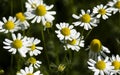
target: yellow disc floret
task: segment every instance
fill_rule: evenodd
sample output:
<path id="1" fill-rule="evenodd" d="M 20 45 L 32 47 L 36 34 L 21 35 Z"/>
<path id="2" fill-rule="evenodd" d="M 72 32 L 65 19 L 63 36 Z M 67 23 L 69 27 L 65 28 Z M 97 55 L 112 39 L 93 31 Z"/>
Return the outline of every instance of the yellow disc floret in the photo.
<path id="1" fill-rule="evenodd" d="M 63 72 L 61 71 L 65 71 L 63 70 L 67 67 L 63 64 L 60 64 L 58 67 L 58 71 Z"/>
<path id="2" fill-rule="evenodd" d="M 12 46 L 17 49 L 21 48 L 23 44 L 21 40 L 16 39 L 16 40 L 13 41 Z"/>
<path id="3" fill-rule="evenodd" d="M 13 21 L 7 21 L 5 24 L 5 29 L 10 30 L 14 29 L 15 25 Z"/>
<path id="4" fill-rule="evenodd" d="M 30 47 L 32 51 L 36 49 L 36 45 L 34 44 L 33 43 L 31 47 Z"/>
<path id="5" fill-rule="evenodd" d="M 93 39 L 90 45 L 90 49 L 95 52 L 97 52 L 101 51 L 102 45 L 100 41 L 101 40 L 95 39 Z"/>
<path id="6" fill-rule="evenodd" d="M 64 28 L 62 28 L 61 33 L 65 36 L 69 36 L 70 34 L 70 29 L 66 27 Z"/>
<path id="7" fill-rule="evenodd" d="M 30 57 L 28 60 L 29 63 L 34 64 L 36 63 L 36 59 L 34 57 Z"/>
<path id="8" fill-rule="evenodd" d="M 51 28 L 52 27 L 52 23 L 50 22 L 46 22 L 45 25 L 46 28 Z"/>
<path id="9" fill-rule="evenodd" d="M 39 16 L 44 16 L 47 12 L 46 7 L 43 5 L 39 5 L 36 9 L 36 14 Z"/>
<path id="10" fill-rule="evenodd" d="M 82 22 L 89 23 L 91 20 L 91 16 L 88 14 L 84 14 L 81 18 Z"/>
<path id="11" fill-rule="evenodd" d="M 77 41 L 76 39 L 71 39 L 73 40 L 68 40 L 67 42 L 72 45 L 75 45 Z"/>
<path id="12" fill-rule="evenodd" d="M 97 12 L 99 12 L 99 14 L 104 15 L 106 14 L 106 10 L 105 9 L 101 9 Z"/>
<path id="13" fill-rule="evenodd" d="M 113 61 L 112 63 L 112 67 L 113 65 L 115 70 L 119 70 L 120 68 L 120 62 L 116 60 L 117 61 Z"/>
<path id="14" fill-rule="evenodd" d="M 104 70 L 106 67 L 106 63 L 105 62 L 101 60 L 102 61 L 98 61 L 95 66 L 96 66 L 96 68 L 100 70 Z"/>
<path id="15" fill-rule="evenodd" d="M 115 5 L 116 8 L 120 9 L 120 1 L 118 1 Z"/>
<path id="16" fill-rule="evenodd" d="M 16 14 L 16 18 L 20 20 L 21 22 L 25 21 L 26 18 L 25 17 L 22 12 L 20 12 Z"/>
<path id="17" fill-rule="evenodd" d="M 29 75 L 33 75 L 35 74 L 29 73 L 26 74 Z"/>

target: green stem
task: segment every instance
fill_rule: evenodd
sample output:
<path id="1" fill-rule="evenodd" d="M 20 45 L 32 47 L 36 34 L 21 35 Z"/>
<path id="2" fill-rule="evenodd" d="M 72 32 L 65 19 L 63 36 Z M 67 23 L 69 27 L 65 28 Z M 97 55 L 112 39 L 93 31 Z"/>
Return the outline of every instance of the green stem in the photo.
<path id="1" fill-rule="evenodd" d="M 13 55 L 11 55 L 11 57 L 10 68 L 11 75 L 13 75 L 13 70 L 14 72 L 13 67 Z"/>
<path id="2" fill-rule="evenodd" d="M 87 34 L 85 38 L 86 41 L 87 38 L 90 34 L 94 28 L 94 26 Z"/>

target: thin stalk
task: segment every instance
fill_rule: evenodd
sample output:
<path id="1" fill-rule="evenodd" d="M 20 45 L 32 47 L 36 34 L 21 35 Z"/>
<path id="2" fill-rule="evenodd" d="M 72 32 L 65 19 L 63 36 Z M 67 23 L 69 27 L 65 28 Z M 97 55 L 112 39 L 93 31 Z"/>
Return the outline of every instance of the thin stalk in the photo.
<path id="1" fill-rule="evenodd" d="M 87 38 L 90 34 L 94 28 L 94 26 L 87 34 L 85 38 L 86 41 Z"/>

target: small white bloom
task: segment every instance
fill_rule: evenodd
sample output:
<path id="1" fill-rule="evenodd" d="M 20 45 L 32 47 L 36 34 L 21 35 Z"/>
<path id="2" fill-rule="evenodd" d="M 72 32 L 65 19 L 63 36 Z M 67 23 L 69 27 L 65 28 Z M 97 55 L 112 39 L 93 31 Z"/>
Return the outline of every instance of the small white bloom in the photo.
<path id="1" fill-rule="evenodd" d="M 56 24 L 56 27 L 60 30 L 55 30 L 56 34 L 57 32 L 57 37 L 61 40 L 65 40 L 63 39 L 67 40 L 69 40 L 67 39 L 71 40 L 70 35 L 76 32 L 76 30 L 72 28 L 75 26 L 71 25 L 67 24 L 69 23 L 59 23 L 61 24 Z"/>
<path id="2" fill-rule="evenodd" d="M 27 39 L 29 43 L 29 55 L 31 56 L 35 55 L 36 56 L 42 52 L 40 50 L 44 49 L 42 48 L 44 47 L 36 46 L 37 45 L 41 42 L 39 39 L 35 39 L 34 37 L 30 38 Z"/>
<path id="3" fill-rule="evenodd" d="M 43 62 L 36 60 L 36 58 L 32 57 L 30 57 L 27 62 L 29 64 L 31 65 L 29 66 L 32 66 L 36 68 L 39 68 L 41 63 Z"/>
<path id="4" fill-rule="evenodd" d="M 90 10 L 87 10 L 86 14 L 84 10 L 81 10 L 81 14 L 78 16 L 74 14 L 72 15 L 73 17 L 74 18 L 78 20 L 77 22 L 73 22 L 73 23 L 75 26 L 79 26 L 84 27 L 85 31 L 86 30 L 92 29 L 92 27 L 96 27 L 97 25 L 97 23 L 99 23 L 98 19 L 94 18 L 92 14 L 90 14 Z"/>
<path id="5" fill-rule="evenodd" d="M 97 6 L 93 8 L 93 12 L 96 16 L 97 13 L 97 16 L 95 17 L 100 18 L 101 16 L 104 20 L 108 19 L 108 16 L 111 16 L 111 12 L 113 11 L 109 10 L 111 9 L 106 6 L 108 5 L 103 6 L 103 4 L 99 5 L 97 5 Z"/>
<path id="6" fill-rule="evenodd" d="M 26 40 L 27 37 L 20 36 L 22 35 L 19 33 L 18 32 L 17 36 L 14 34 L 12 34 L 12 39 L 14 40 L 4 39 L 6 40 L 2 43 L 6 45 L 7 46 L 3 46 L 4 49 L 8 49 L 9 52 L 12 52 L 12 54 L 16 54 L 17 51 L 22 57 L 26 57 L 26 53 L 28 52 L 27 44 L 28 44 Z"/>
<path id="7" fill-rule="evenodd" d="M 93 39 L 91 42 L 91 43 L 88 49 L 89 49 L 89 58 L 95 59 L 96 60 L 98 56 L 104 57 L 108 56 L 104 53 L 110 53 L 109 49 L 102 45 L 101 41 L 98 39 Z"/>
<path id="8" fill-rule="evenodd" d="M 25 15 L 21 12 L 20 12 L 16 14 L 16 18 L 18 19 L 19 23 L 20 26 L 22 30 L 26 29 L 30 26 L 26 19 Z"/>
<path id="9" fill-rule="evenodd" d="M 110 1 L 107 5 L 111 7 L 110 9 L 113 11 L 113 15 L 114 14 L 118 12 L 120 13 L 120 0 L 112 0 L 114 1 Z"/>
<path id="10" fill-rule="evenodd" d="M 55 11 L 48 11 L 50 10 L 55 6 L 53 5 L 48 6 L 42 2 L 44 1 L 42 0 L 38 0 L 34 1 L 32 0 L 28 0 L 28 3 L 26 3 L 27 5 L 26 4 L 27 9 L 29 9 L 25 14 L 27 17 L 27 19 L 32 19 L 31 23 L 36 23 L 34 22 L 40 23 L 42 21 L 43 26 L 44 25 L 46 21 L 52 22 L 54 19 L 53 15 L 57 14 L 56 13 Z"/>
<path id="11" fill-rule="evenodd" d="M 17 22 L 15 16 L 14 18 L 10 16 L 9 16 L 8 20 L 4 17 L 3 16 L 3 21 L 4 22 L 0 21 L 0 32 L 8 33 L 9 32 L 13 33 L 14 32 L 19 30 L 20 28 L 18 25 L 18 20 Z"/>
<path id="12" fill-rule="evenodd" d="M 113 54 L 112 57 L 110 59 L 111 62 L 113 67 L 115 68 L 112 70 L 111 69 L 111 74 L 109 75 L 115 75 L 120 74 L 120 56 L 118 55 L 114 56 Z"/>
<path id="13" fill-rule="evenodd" d="M 17 75 L 44 75 L 39 73 L 41 72 L 39 71 L 34 72 L 34 68 L 31 66 L 27 67 L 24 68 L 26 69 L 21 69 L 20 72 L 17 72 Z"/>
<path id="14" fill-rule="evenodd" d="M 114 69 L 113 68 L 111 65 L 111 63 L 107 60 L 110 58 L 106 57 L 105 60 L 101 59 L 99 55 L 98 57 L 98 61 L 94 61 L 93 59 L 89 59 L 89 61 L 87 62 L 89 66 L 87 67 L 94 72 L 94 75 L 110 75 L 110 70 Z"/>
<path id="15" fill-rule="evenodd" d="M 71 36 L 70 36 L 72 40 L 65 40 L 68 42 L 66 44 L 68 45 L 65 46 L 64 46 L 67 51 L 67 49 L 68 48 L 69 49 L 70 49 L 74 50 L 79 51 L 81 47 L 84 47 L 84 41 L 82 36 L 80 36 L 80 33 L 76 31 L 75 33 L 71 34 Z M 66 46 L 68 47 L 66 48 Z"/>

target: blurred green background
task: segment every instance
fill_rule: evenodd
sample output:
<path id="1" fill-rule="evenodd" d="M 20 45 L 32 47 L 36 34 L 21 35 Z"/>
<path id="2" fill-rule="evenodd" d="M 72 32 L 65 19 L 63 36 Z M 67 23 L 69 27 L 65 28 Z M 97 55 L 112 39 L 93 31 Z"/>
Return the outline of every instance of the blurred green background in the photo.
<path id="1" fill-rule="evenodd" d="M 106 4 L 111 0 L 44 0 L 44 4 L 45 3 L 48 5 L 54 4 L 54 8 L 52 10 L 56 11 L 55 19 L 52 28 L 45 31 L 44 30 L 45 43 L 42 41 L 40 45 L 43 46 L 45 46 L 43 52 L 42 50 L 42 54 L 36 57 L 38 59 L 43 62 L 42 63 L 40 70 L 45 75 L 93 75 L 93 72 L 88 69 L 87 61 L 88 59 L 88 51 L 85 51 L 85 49 L 86 47 L 87 48 L 90 43 L 92 39 L 96 38 L 101 40 L 102 44 L 110 49 L 111 53 L 111 54 L 108 55 L 110 56 L 113 54 L 120 54 L 120 41 L 119 43 L 120 37 L 120 14 L 118 13 L 115 14 L 108 18 L 110 19 L 106 20 L 102 20 L 101 18 L 99 25 L 98 23 L 98 27 L 94 28 L 93 30 L 85 41 L 85 47 L 85 48 L 83 48 L 78 52 L 74 51 L 71 51 L 72 55 L 72 59 L 71 61 L 67 60 L 64 60 L 64 56 L 66 55 L 69 59 L 69 52 L 64 50 L 63 45 L 59 40 L 56 35 L 54 31 L 56 30 L 56 26 L 55 25 L 56 23 L 65 22 L 72 24 L 75 20 L 71 17 L 73 13 L 78 15 L 79 14 L 81 9 L 87 10 L 88 9 L 92 10 L 93 7 L 100 4 Z M 24 12 L 26 11 L 25 6 L 25 2 L 28 0 L 0 0 L 0 20 L 2 20 L 2 17 L 7 17 L 7 19 L 10 15 L 14 17 L 17 12 Z M 3 43 L 4 39 L 8 36 L 6 35 L 8 34 L 0 33 L 0 69 L 2 69 L 6 72 L 2 75 L 11 75 L 10 64 L 11 55 L 8 51 L 3 49 Z M 31 24 L 31 25 L 28 33 L 28 30 L 25 30 L 25 35 L 38 38 L 42 40 L 42 33 L 41 35 L 42 27 L 41 28 L 39 24 Z M 63 72 L 59 72 L 58 73 L 57 68 L 59 64 L 65 64 L 66 66 L 65 70 Z M 15 75 L 16 69 L 16 64 L 17 66 L 16 59 L 15 55 L 13 60 L 14 60 L 12 70 L 14 73 Z M 81 28 L 79 27 L 74 27 L 78 30 L 76 31 L 81 31 Z M 86 31 L 85 30 L 84 35 L 85 37 L 88 32 L 88 31 Z M 20 68 L 24 68 L 25 64 L 24 66 L 22 62 L 22 67 Z M 18 32 L 22 33 L 24 32 L 20 31 Z"/>

